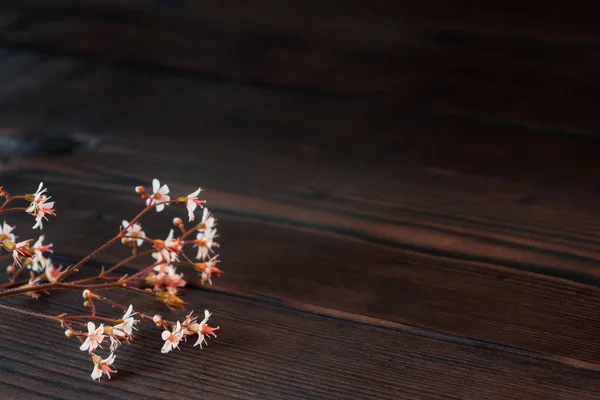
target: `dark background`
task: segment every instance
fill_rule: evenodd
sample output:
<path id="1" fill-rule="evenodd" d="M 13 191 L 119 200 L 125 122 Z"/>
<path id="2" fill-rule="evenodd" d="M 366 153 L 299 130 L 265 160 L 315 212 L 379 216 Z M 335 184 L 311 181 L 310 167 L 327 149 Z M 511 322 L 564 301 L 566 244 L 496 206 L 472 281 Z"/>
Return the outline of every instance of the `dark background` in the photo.
<path id="1" fill-rule="evenodd" d="M 0 319 L 0 392 L 7 398 L 78 398 L 83 394 L 117 398 L 141 396 L 167 398 L 174 393 L 193 398 L 447 398 L 600 399 L 600 347 L 598 343 L 600 293 L 599 162 L 600 35 L 598 7 L 581 1 L 353 1 L 347 0 L 91 1 L 20 0 L 0 3 L 0 156 L 0 184 L 13 191 L 33 191 L 42 179 L 57 202 L 58 218 L 47 225 L 48 238 L 55 243 L 57 259 L 68 264 L 115 234 L 122 219 L 131 217 L 142 207 L 132 188 L 158 178 L 178 193 L 189 193 L 201 184 L 212 211 L 220 218 L 223 276 L 212 289 L 199 287 L 193 275 L 185 298 L 195 310 L 210 309 L 222 331 L 206 349 L 159 355 L 159 334 L 148 328 L 137 345 L 118 354 L 116 379 L 98 386 L 89 379 L 88 361 L 55 325 L 42 325 L 51 346 L 21 333 L 38 330 L 38 321 Z M 39 302 L 27 298 L 11 300 L 12 304 L 52 313 L 80 311 L 79 296 L 61 293 Z M 143 225 L 159 237 L 177 212 L 172 206 L 161 218 Z M 159 306 L 126 296 L 123 301 L 161 310 Z M 108 251 L 98 261 L 114 263 L 121 253 Z"/>

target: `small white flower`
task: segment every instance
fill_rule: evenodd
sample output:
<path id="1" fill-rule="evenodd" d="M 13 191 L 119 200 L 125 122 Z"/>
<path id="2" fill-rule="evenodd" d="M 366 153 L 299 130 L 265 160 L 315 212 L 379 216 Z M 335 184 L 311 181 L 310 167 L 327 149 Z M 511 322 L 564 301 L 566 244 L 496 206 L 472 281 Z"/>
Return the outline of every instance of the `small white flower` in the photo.
<path id="1" fill-rule="evenodd" d="M 45 236 L 41 235 L 36 242 L 33 247 L 34 252 L 33 263 L 27 267 L 36 272 L 43 272 L 47 263 L 46 259 L 43 254 L 47 252 L 54 252 L 50 249 L 53 247 L 53 244 L 43 245 L 43 243 Z"/>
<path id="2" fill-rule="evenodd" d="M 15 236 L 12 232 L 15 228 L 13 225 L 12 227 L 5 222 L 0 227 L 0 243 L 4 242 L 6 241 L 15 243 L 13 242 L 17 241 Z"/>
<path id="3" fill-rule="evenodd" d="M 38 189 L 34 195 L 34 199 L 26 210 L 26 212 L 34 216 L 36 221 L 36 223 L 33 228 L 34 229 L 38 228 L 43 229 L 43 220 L 47 220 L 46 215 L 56 215 L 54 208 L 55 202 L 47 202 L 51 198 L 43 194 L 48 190 L 43 187 L 43 182 L 41 182 Z"/>
<path id="4" fill-rule="evenodd" d="M 202 218 L 200 225 L 203 225 L 203 229 L 206 230 L 211 230 L 216 224 L 216 220 L 212 214 L 211 214 L 207 208 L 204 208 Z"/>
<path id="5" fill-rule="evenodd" d="M 34 195 L 34 201 L 32 204 L 39 200 L 43 197 L 45 197 L 44 193 L 48 190 L 45 188 L 43 188 L 43 182 L 40 182 L 40 183 L 36 192 Z"/>
<path id="6" fill-rule="evenodd" d="M 207 344 L 205 336 L 207 335 L 211 335 L 216 338 L 215 330 L 220 328 L 212 328 L 207 325 L 208 320 L 211 314 L 208 310 L 205 310 L 205 317 L 199 324 L 198 331 L 197 329 L 198 335 L 198 339 L 194 345 L 195 346 L 200 345 L 200 348 L 202 348 L 202 343 Z"/>
<path id="7" fill-rule="evenodd" d="M 40 278 L 41 277 L 35 277 L 33 273 L 31 271 L 30 273 L 30 278 L 27 285 L 25 285 L 26 287 L 33 288 L 39 284 Z M 40 298 L 42 293 L 49 294 L 48 291 L 44 290 L 32 290 L 28 292 L 25 293 L 35 299 L 39 299 Z"/>
<path id="8" fill-rule="evenodd" d="M 103 374 L 107 375 L 110 380 L 111 376 L 110 373 L 116 373 L 117 371 L 110 368 L 114 361 L 116 357 L 112 351 L 109 356 L 105 360 L 94 354 L 92 357 L 94 363 L 94 367 L 91 376 L 93 380 L 100 380 Z"/>
<path id="9" fill-rule="evenodd" d="M 189 222 L 193 221 L 195 217 L 194 214 L 195 209 L 199 206 L 202 207 L 203 205 L 203 201 L 199 200 L 198 201 L 198 196 L 202 189 L 198 188 L 195 192 L 192 193 L 187 195 L 186 207 L 188 212 Z"/>
<path id="10" fill-rule="evenodd" d="M 61 272 L 62 266 L 58 267 L 60 268 L 55 268 L 52 263 L 51 259 L 47 258 L 46 257 L 43 261 L 43 269 L 45 272 L 46 280 L 51 283 L 55 282 L 57 280 L 58 276 Z"/>
<path id="11" fill-rule="evenodd" d="M 29 251 L 30 242 L 28 240 L 24 241 L 23 241 L 16 244 L 14 249 L 12 253 L 13 255 L 14 262 L 20 266 L 24 258 L 31 258 L 34 256 Z"/>
<path id="12" fill-rule="evenodd" d="M 136 315 L 133 312 L 133 307 L 131 304 L 121 319 L 123 322 L 119 323 L 113 327 L 113 335 L 119 337 L 126 338 L 132 335 L 133 330 L 134 326 L 138 321 L 134 319 L 132 315 Z"/>
<path id="13" fill-rule="evenodd" d="M 170 352 L 174 347 L 179 349 L 178 344 L 182 340 L 183 336 L 183 331 L 182 331 L 180 322 L 177 322 L 177 324 L 172 331 L 166 330 L 162 332 L 161 337 L 165 342 L 161 350 L 161 353 L 166 353 Z"/>
<path id="14" fill-rule="evenodd" d="M 146 279 L 146 282 L 154 285 L 155 290 L 159 290 L 161 288 L 166 288 L 169 293 L 176 294 L 178 290 L 177 288 L 186 286 L 186 282 L 183 278 L 183 274 L 176 274 L 176 268 L 169 264 L 162 264 L 154 267 L 154 271 L 158 274 L 151 273 Z"/>
<path id="15" fill-rule="evenodd" d="M 201 284 L 204 284 L 207 280 L 210 286 L 212 286 L 212 282 L 211 278 L 213 273 L 219 276 L 222 274 L 222 271 L 216 267 L 216 263 L 218 262 L 217 255 L 210 260 L 205 262 L 205 267 L 201 274 Z"/>
<path id="16" fill-rule="evenodd" d="M 88 328 L 88 332 L 87 337 L 83 344 L 80 346 L 80 350 L 85 351 L 89 351 L 90 353 L 96 349 L 103 341 L 105 337 L 104 332 L 104 325 L 102 324 L 96 329 L 94 322 L 88 322 L 87 326 Z"/>
<path id="17" fill-rule="evenodd" d="M 135 223 L 130 226 L 129 222 L 123 219 L 122 224 L 123 228 L 126 229 L 126 236 L 130 236 L 128 237 L 122 238 L 122 243 L 125 244 L 136 242 L 137 246 L 139 247 L 143 244 L 144 240 L 142 239 L 146 238 L 145 232 L 142 229 L 141 225 Z"/>
<path id="18" fill-rule="evenodd" d="M 179 257 L 178 255 L 183 247 L 183 242 L 178 238 L 174 238 L 174 231 L 172 228 L 167 238 L 163 241 L 155 241 L 155 245 L 158 251 L 151 254 L 154 259 L 161 263 L 168 263 L 178 261 Z M 157 245 L 158 242 L 161 245 Z"/>
<path id="19" fill-rule="evenodd" d="M 153 193 L 146 201 L 146 205 L 148 205 L 165 202 L 169 201 L 171 199 L 168 195 L 169 189 L 167 185 L 160 185 L 159 179 L 153 179 L 152 186 L 153 184 Z M 165 204 L 160 204 L 156 206 L 156 212 L 160 212 L 165 209 Z"/>
<path id="20" fill-rule="evenodd" d="M 220 245 L 213 240 L 216 236 L 217 230 L 215 229 L 210 230 L 204 230 L 198 232 L 194 247 L 198 247 L 198 252 L 196 258 L 202 260 L 208 257 L 210 251 L 212 251 L 212 247 L 217 247 Z"/>

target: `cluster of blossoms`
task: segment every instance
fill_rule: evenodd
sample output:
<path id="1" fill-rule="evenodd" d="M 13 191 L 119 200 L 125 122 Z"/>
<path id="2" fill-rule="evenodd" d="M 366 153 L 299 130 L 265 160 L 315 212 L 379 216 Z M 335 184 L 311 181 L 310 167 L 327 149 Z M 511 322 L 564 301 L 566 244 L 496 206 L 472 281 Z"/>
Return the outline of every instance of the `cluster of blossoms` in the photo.
<path id="1" fill-rule="evenodd" d="M 161 337 L 164 342 L 160 353 L 168 353 L 191 336 L 197 336 L 194 346 L 202 347 L 208 336 L 216 337 L 215 331 L 220 328 L 208 326 L 209 310 L 204 310 L 204 318 L 200 321 L 190 312 L 183 321 L 169 321 L 160 315 L 148 316 L 132 305 L 128 307 L 98 293 L 106 289 L 122 289 L 153 297 L 170 308 L 183 308 L 186 303 L 180 298 L 181 289 L 187 285 L 183 272 L 178 272 L 177 268 L 195 270 L 202 285 L 207 282 L 212 286 L 212 276 L 221 276 L 222 272 L 216 265 L 220 261 L 214 251 L 220 245 L 214 240 L 217 236 L 217 221 L 205 206 L 205 201 L 199 200 L 200 188 L 186 196 L 171 200 L 169 187 L 154 179 L 151 193 L 140 185 L 134 189 L 146 203 L 146 207 L 130 221 L 123 220 L 118 234 L 79 262 L 66 268 L 54 266 L 49 255 L 53 252 L 53 244 L 44 244 L 45 236 L 41 235 L 33 245 L 30 239 L 18 241 L 14 233 L 15 227 L 5 222 L 0 226 L 0 259 L 9 258 L 13 261 L 7 268 L 10 282 L 0 285 L 0 298 L 18 294 L 25 294 L 37 299 L 55 289 L 82 290 L 84 301 L 84 307 L 92 309 L 89 315 L 70 316 L 65 314 L 50 316 L 0 305 L 0 309 L 56 320 L 65 328 L 65 336 L 80 340 L 80 350 L 89 353 L 93 364 L 92 379 L 99 380 L 104 374 L 110 379 L 117 351 L 123 343 L 131 344 L 141 320 L 162 329 Z M 55 216 L 54 203 L 47 194 L 42 182 L 35 193 L 22 196 L 12 196 L 0 187 L 0 197 L 5 197 L 6 201 L 0 208 L 0 214 L 17 211 L 24 211 L 35 218 L 33 229 L 42 229 L 48 215 Z M 202 209 L 201 221 L 188 229 L 181 218 L 173 218 L 173 226 L 165 239 L 151 238 L 143 229 L 140 222 L 141 218 L 153 209 L 160 213 L 172 204 L 186 206 L 188 222 L 195 221 L 195 209 Z M 67 279 L 94 257 L 118 242 L 131 248 L 132 255 L 95 276 L 77 280 Z M 145 257 L 151 258 L 151 263 L 132 275 L 119 274 L 118 269 L 130 262 Z M 99 302 L 125 313 L 117 319 L 98 315 L 96 306 Z M 27 207 L 8 207 L 17 200 L 24 200 L 30 203 Z M 197 248 L 195 260 L 186 255 L 185 248 L 192 247 Z M 104 358 L 98 354 L 107 345 L 109 353 Z M 24 271 L 29 271 L 29 279 L 19 280 Z"/>

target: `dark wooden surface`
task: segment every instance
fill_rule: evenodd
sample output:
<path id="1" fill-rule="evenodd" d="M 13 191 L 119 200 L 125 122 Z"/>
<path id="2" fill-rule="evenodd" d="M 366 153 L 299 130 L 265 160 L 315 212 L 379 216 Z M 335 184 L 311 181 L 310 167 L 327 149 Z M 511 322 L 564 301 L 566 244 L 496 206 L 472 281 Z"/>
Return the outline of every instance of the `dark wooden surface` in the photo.
<path id="1" fill-rule="evenodd" d="M 120 221 L 139 211 L 140 202 L 131 189 L 156 177 L 170 184 L 173 191 L 187 193 L 202 184 L 211 207 L 220 219 L 224 276 L 211 288 L 199 288 L 193 276 L 184 298 L 196 309 L 209 308 L 222 331 L 208 347 L 161 355 L 158 331 L 147 329 L 137 343 L 120 351 L 115 379 L 96 385 L 89 377 L 89 361 L 57 326 L 4 314 L 0 317 L 0 392 L 3 398 L 136 398 L 173 398 L 173 392 L 189 398 L 600 399 L 600 258 L 598 124 L 594 101 L 598 87 L 595 63 L 598 28 L 591 14 L 552 10 L 525 21 L 513 5 L 467 14 L 468 1 L 446 8 L 434 2 L 382 2 L 369 10 L 344 3 L 346 14 L 338 14 L 342 2 L 308 2 L 293 15 L 267 1 L 249 7 L 237 2 L 130 2 L 130 10 L 114 2 L 3 1 L 0 59 L 0 126 L 61 136 L 83 131 L 102 141 L 87 151 L 55 153 L 51 148 L 13 158 L 0 168 L 0 182 L 13 190 L 31 191 L 43 179 L 57 202 L 59 216 L 45 228 L 63 262 L 86 254 L 117 231 Z M 7 303 L 52 313 L 80 310 L 80 295 L 60 292 L 40 302 L 22 296 Z M 145 221 L 146 229 L 160 236 L 177 209 L 171 207 L 159 218 Z M 124 299 L 160 312 L 161 306 L 128 295 Z M 119 250 L 100 256 L 104 264 L 119 260 Z M 240 52 L 245 40 L 267 47 Z M 382 28 L 356 30 L 356 20 Z M 23 332 L 43 330 L 44 339 Z M 270 47 L 287 49 L 290 53 L 271 52 Z M 523 10 L 538 10 L 532 1 Z"/>
<path id="2" fill-rule="evenodd" d="M 547 1 L 536 0 L 520 1 L 511 0 L 485 5 L 473 0 L 451 1 L 392 1 L 306 0 L 300 6 L 288 1 L 274 0 L 159 0 L 137 1 L 76 0 L 4 0 L 0 6 L 0 41 L 8 45 L 25 45 L 43 51 L 54 51 L 122 61 L 149 68 L 204 74 L 209 77 L 312 92 L 322 92 L 379 102 L 394 108 L 398 107 L 485 119 L 497 122 L 507 120 L 532 127 L 554 129 L 570 133 L 597 134 L 600 127 L 595 105 L 600 95 L 600 86 L 598 82 L 600 31 L 597 25 L 598 5 L 579 0 L 549 5 Z"/>

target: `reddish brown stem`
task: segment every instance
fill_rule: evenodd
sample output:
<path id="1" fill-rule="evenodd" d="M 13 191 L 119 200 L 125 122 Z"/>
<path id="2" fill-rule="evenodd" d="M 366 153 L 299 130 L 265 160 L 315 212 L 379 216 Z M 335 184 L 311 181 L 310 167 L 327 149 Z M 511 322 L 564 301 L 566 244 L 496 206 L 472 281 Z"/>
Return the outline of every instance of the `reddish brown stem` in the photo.
<path id="1" fill-rule="evenodd" d="M 12 212 L 24 212 L 28 209 L 25 207 L 16 207 L 14 208 L 4 209 L 0 209 L 0 214 L 2 214 Z"/>
<path id="2" fill-rule="evenodd" d="M 3 205 L 0 208 L 0 214 L 5 209 L 8 204 L 15 200 L 20 199 L 25 199 L 25 196 L 10 196 L 8 193 L 4 192 L 7 198 Z"/>
<path id="3" fill-rule="evenodd" d="M 31 317 L 46 319 L 56 321 L 61 321 L 58 318 L 50 315 L 34 312 L 23 310 L 18 308 L 0 304 L 0 309 L 1 309 L 24 315 Z"/>
<path id="4" fill-rule="evenodd" d="M 152 204 L 148 206 L 144 209 L 135 217 L 130 221 L 129 225 L 122 230 L 119 234 L 104 244 L 93 251 L 81 260 L 71 268 L 71 272 L 65 275 L 62 279 L 66 278 L 69 275 L 77 270 L 100 253 L 105 250 L 120 239 L 125 236 L 126 231 L 132 226 L 136 223 L 147 213 L 158 205 L 163 204 L 171 204 L 176 202 L 176 200 L 170 200 L 170 201 Z"/>

